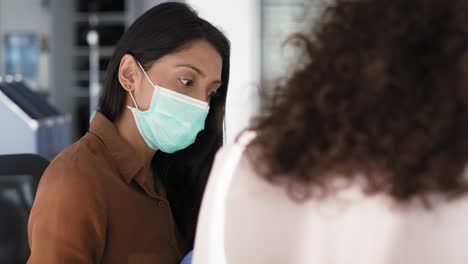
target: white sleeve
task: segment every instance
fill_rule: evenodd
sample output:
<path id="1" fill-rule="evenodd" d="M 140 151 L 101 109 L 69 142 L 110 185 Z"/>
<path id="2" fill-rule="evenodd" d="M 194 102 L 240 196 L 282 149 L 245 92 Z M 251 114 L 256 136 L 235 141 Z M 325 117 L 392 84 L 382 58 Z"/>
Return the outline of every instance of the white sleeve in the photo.
<path id="1" fill-rule="evenodd" d="M 224 147 L 218 152 L 206 187 L 201 207 L 199 216 L 192 263 L 195 264 L 226 264 L 224 241 L 225 207 L 227 193 L 239 162 L 243 154 L 245 144 L 240 143 Z M 247 136 L 246 138 L 251 138 L 254 136 Z"/>

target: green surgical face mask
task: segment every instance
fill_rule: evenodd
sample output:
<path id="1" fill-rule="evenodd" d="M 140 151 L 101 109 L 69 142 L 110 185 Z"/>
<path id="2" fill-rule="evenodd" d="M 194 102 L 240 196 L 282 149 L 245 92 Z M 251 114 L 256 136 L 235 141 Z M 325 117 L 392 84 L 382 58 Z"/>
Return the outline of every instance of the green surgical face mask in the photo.
<path id="1" fill-rule="evenodd" d="M 143 111 L 139 110 L 138 106 L 131 92 L 129 92 L 132 99 L 135 105 L 135 108 L 127 106 L 132 112 L 139 131 L 146 144 L 152 149 L 156 150 L 160 150 L 166 153 L 173 153 L 189 146 L 194 143 L 198 133 L 204 129 L 205 121 L 209 111 L 209 107 L 208 103 L 193 98 L 156 85 L 150 79 L 140 63 L 138 64 L 148 80 L 154 88 L 149 110 Z"/>

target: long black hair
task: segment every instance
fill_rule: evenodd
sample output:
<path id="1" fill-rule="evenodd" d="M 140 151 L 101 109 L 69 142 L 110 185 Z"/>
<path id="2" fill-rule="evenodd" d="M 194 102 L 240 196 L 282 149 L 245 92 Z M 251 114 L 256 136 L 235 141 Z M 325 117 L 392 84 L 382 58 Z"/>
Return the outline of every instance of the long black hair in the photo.
<path id="1" fill-rule="evenodd" d="M 160 181 L 166 190 L 181 241 L 185 247 L 190 248 L 193 244 L 199 208 L 206 183 L 217 150 L 221 147 L 223 139 L 223 123 L 229 75 L 230 44 L 227 38 L 215 27 L 208 22 L 199 17 L 195 11 L 185 4 L 172 2 L 168 2 L 155 6 L 137 19 L 123 35 L 108 66 L 99 104 L 99 111 L 112 121 L 117 120 L 125 109 L 126 98 L 127 94 L 118 80 L 118 72 L 120 61 L 125 54 L 130 54 L 147 69 L 156 61 L 164 56 L 177 51 L 196 40 L 204 40 L 209 42 L 220 54 L 222 58 L 222 72 L 221 77 L 222 83 L 217 96 L 210 101 L 210 111 L 207 118 L 204 131 L 200 132 L 194 144 L 183 150 L 169 155 L 158 150 L 152 161 L 153 173 Z"/>

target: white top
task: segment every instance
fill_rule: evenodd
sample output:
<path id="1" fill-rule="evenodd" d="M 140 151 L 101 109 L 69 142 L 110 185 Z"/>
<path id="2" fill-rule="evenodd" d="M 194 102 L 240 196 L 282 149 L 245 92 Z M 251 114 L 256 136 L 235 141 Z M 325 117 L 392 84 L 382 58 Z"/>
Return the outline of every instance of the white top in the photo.
<path id="1" fill-rule="evenodd" d="M 259 264 L 303 264 L 307 263 L 334 264 L 468 264 L 468 197 L 451 202 L 446 202 L 434 197 L 433 209 L 425 209 L 418 201 L 403 205 L 398 205 L 383 197 L 362 195 L 358 185 L 352 186 L 323 201 L 310 199 L 302 204 L 291 200 L 283 187 L 272 185 L 256 175 L 249 160 L 243 156 L 243 146 L 251 135 L 243 136 L 242 143 L 224 147 L 217 156 L 207 187 L 200 214 L 193 259 L 193 264 L 221 264 L 225 263 L 246 264 L 250 263 Z"/>

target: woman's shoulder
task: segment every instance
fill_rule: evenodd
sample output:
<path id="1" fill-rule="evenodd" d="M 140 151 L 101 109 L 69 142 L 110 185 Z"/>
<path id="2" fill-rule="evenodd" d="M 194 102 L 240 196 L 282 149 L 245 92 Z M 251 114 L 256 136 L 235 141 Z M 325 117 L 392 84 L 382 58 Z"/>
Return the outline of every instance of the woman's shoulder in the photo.
<path id="1" fill-rule="evenodd" d="M 279 263 L 288 263 L 286 256 L 294 255 L 303 256 L 300 263 L 307 263 L 312 259 L 321 261 L 321 257 L 309 249 L 324 248 L 323 240 L 328 241 L 326 245 L 330 250 L 338 248 L 343 252 L 351 252 L 383 259 L 382 253 L 394 248 L 398 249 L 399 257 L 407 258 L 406 254 L 417 252 L 431 252 L 433 257 L 439 253 L 446 256 L 466 254 L 451 246 L 446 245 L 446 240 L 433 239 L 450 235 L 457 244 L 465 244 L 468 240 L 468 228 L 461 228 L 468 219 L 468 196 L 453 202 L 441 201 L 429 210 L 418 204 L 408 204 L 404 206 L 393 203 L 386 197 L 366 195 L 360 183 L 352 184 L 326 199 L 316 199 L 312 197 L 305 201 L 293 200 L 284 185 L 271 183 L 257 172 L 258 164 L 247 156 L 245 151 L 251 141 L 255 138 L 255 134 L 243 134 L 235 142 L 225 145 L 218 155 L 202 207 L 195 253 L 198 261 L 214 257 L 208 252 L 219 251 L 231 261 L 242 263 L 250 261 L 254 258 L 259 258 L 258 263 L 274 262 Z M 288 248 L 289 253 L 272 251 L 271 248 L 284 248 L 284 244 L 297 246 Z M 339 229 L 342 235 L 329 237 Z M 425 242 L 421 244 L 421 237 L 425 237 Z M 368 255 L 369 247 L 374 254 Z M 224 232 L 214 232 L 221 228 Z M 245 252 L 256 252 L 249 255 Z M 376 244 L 377 239 L 382 242 Z"/>
<path id="2" fill-rule="evenodd" d="M 104 153 L 98 150 L 89 140 L 86 136 L 85 136 L 65 149 L 53 159 L 41 178 L 41 187 L 45 187 L 42 185 L 66 185 L 77 186 L 96 187 L 96 183 L 102 181 L 102 177 L 98 177 L 107 167 L 107 160 Z"/>
<path id="3" fill-rule="evenodd" d="M 40 208 L 49 208 L 50 211 L 54 207 L 67 208 L 79 208 L 84 205 L 91 207 L 102 206 L 108 198 L 105 191 L 106 182 L 102 176 L 102 172 L 106 167 L 103 157 L 93 151 L 89 146 L 86 138 L 82 138 L 61 152 L 53 159 L 41 178 L 39 186 L 36 195 L 33 210 L 36 215 Z"/>
<path id="4" fill-rule="evenodd" d="M 244 151 L 256 137 L 257 136 L 256 132 L 252 131 L 245 131 L 241 133 L 240 133 L 233 142 L 228 143 L 223 146 L 218 153 L 217 156 L 231 156 L 235 155 L 239 157 L 243 156 L 243 155 L 245 151 Z"/>

